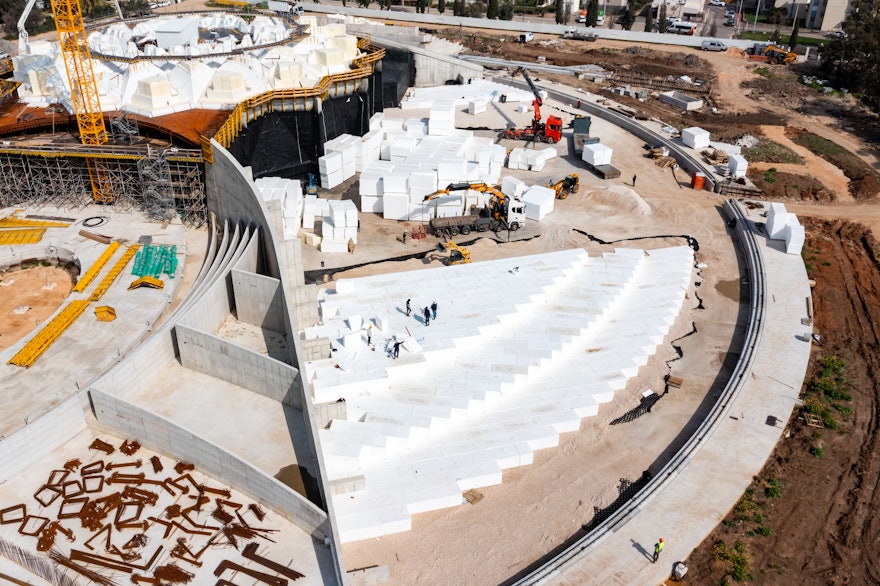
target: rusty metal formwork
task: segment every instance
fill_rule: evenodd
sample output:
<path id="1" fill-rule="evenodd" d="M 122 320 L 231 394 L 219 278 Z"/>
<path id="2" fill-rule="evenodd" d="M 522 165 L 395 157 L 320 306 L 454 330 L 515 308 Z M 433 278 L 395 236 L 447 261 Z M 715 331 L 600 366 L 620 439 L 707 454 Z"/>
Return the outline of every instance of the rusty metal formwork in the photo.
<path id="1" fill-rule="evenodd" d="M 207 223 L 207 205 L 205 200 L 204 167 L 201 151 L 171 148 L 162 150 L 139 147 L 85 146 L 67 145 L 60 147 L 49 145 L 32 146 L 9 143 L 0 146 L 0 207 L 34 205 L 51 205 L 63 209 L 79 209 L 93 202 L 88 161 L 97 159 L 102 162 L 114 195 L 113 209 L 124 212 L 140 209 L 149 217 L 166 220 L 177 214 L 186 226 L 199 227 Z"/>

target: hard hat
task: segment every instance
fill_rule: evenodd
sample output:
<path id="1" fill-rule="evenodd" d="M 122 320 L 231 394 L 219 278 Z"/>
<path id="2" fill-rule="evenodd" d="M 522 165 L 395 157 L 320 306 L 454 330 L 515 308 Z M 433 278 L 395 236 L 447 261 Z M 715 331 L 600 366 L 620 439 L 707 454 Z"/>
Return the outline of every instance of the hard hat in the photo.
<path id="1" fill-rule="evenodd" d="M 662 543 L 664 541 L 663 538 L 660 538 L 659 541 L 660 542 Z"/>

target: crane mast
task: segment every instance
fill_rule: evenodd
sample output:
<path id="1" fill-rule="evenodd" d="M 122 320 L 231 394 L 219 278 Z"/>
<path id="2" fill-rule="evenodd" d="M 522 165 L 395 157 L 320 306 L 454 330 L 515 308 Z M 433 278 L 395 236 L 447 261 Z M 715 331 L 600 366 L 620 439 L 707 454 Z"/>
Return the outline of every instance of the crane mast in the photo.
<path id="1" fill-rule="evenodd" d="M 87 145 L 103 145 L 109 140 L 101 108 L 96 78 L 94 72 L 79 0 L 51 0 L 52 11 L 59 39 L 59 43 L 70 87 L 72 99 L 82 144 Z M 88 159 L 88 166 L 93 200 L 98 203 L 110 203 L 114 201 L 107 170 L 101 161 L 96 159 Z"/>

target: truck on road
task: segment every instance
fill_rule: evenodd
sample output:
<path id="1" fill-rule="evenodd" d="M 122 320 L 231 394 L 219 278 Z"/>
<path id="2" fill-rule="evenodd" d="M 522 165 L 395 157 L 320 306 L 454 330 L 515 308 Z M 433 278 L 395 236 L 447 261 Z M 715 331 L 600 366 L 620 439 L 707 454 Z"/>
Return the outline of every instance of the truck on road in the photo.
<path id="1" fill-rule="evenodd" d="M 579 29 L 575 27 L 569 27 L 563 32 L 563 39 L 591 41 L 592 42 L 597 40 L 598 36 L 594 33 L 589 32 L 588 29 Z"/>

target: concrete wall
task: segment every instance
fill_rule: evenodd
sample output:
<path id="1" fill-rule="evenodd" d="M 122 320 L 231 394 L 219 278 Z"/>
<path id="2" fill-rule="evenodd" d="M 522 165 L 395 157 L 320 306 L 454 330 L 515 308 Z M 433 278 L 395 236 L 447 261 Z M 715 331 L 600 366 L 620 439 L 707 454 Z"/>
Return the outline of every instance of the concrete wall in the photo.
<path id="1" fill-rule="evenodd" d="M 264 226 L 263 235 L 268 275 L 279 278 L 284 296 L 286 328 L 285 326 L 293 366 L 297 367 L 305 362 L 299 335 L 300 323 L 309 323 L 310 315 L 317 313 L 317 301 L 314 288 L 308 289 L 300 287 L 304 279 L 304 272 L 298 239 L 285 242 L 266 219 L 265 210 L 253 184 L 251 172 L 241 167 L 231 154 L 216 141 L 211 140 L 214 164 L 207 166 L 206 175 L 209 202 L 218 217 L 239 220 Z M 329 533 L 332 545 L 331 551 L 336 563 L 338 582 L 346 583 L 344 562 L 341 555 L 342 548 L 336 523 L 325 470 L 326 466 L 322 452 L 319 448 L 319 429 L 314 420 L 311 392 L 305 392 L 304 387 L 309 384 L 297 376 L 297 391 L 302 401 L 303 417 L 309 429 L 311 443 L 308 447 L 317 464 L 319 491 L 328 511 Z M 301 315 L 299 309 L 306 309 L 308 313 Z"/>
<path id="2" fill-rule="evenodd" d="M 456 80 L 460 76 L 465 84 L 470 79 L 482 79 L 484 75 L 484 69 L 481 65 L 465 61 L 452 56 L 433 53 L 408 44 L 404 42 L 382 38 L 374 38 L 373 41 L 380 46 L 408 50 L 414 55 L 416 71 L 415 87 L 442 85 L 448 80 Z"/>
<path id="3" fill-rule="evenodd" d="M 88 408 L 82 393 L 77 393 L 62 402 L 53 409 L 12 434 L 0 440 L 0 485 L 70 440 L 79 433 L 86 429 L 85 414 Z"/>
<path id="4" fill-rule="evenodd" d="M 234 294 L 237 317 L 239 321 L 271 330 L 281 332 L 285 332 L 283 299 L 281 295 L 280 280 L 246 271 L 233 269 L 231 273 L 231 277 Z"/>
<path id="5" fill-rule="evenodd" d="M 98 430 L 137 440 L 147 448 L 177 459 L 193 463 L 198 469 L 241 492 L 287 519 L 322 543 L 328 533 L 328 521 L 325 513 L 306 499 L 277 480 L 266 475 L 239 458 L 197 435 L 154 413 L 126 401 L 91 388 L 89 394 L 96 422 L 91 425 Z"/>
<path id="6" fill-rule="evenodd" d="M 547 17 L 547 23 L 494 20 L 479 18 L 445 16 L 433 13 L 421 14 L 397 11 L 390 11 L 358 8 L 353 6 L 325 5 L 314 3 L 303 5 L 308 13 L 342 14 L 360 17 L 407 22 L 418 24 L 472 27 L 512 33 L 526 32 L 556 34 L 561 36 L 565 29 L 573 25 L 557 25 L 552 17 Z M 653 33 L 598 27 L 590 30 L 601 38 L 632 42 L 698 47 L 708 37 Z M 725 39 L 725 43 L 729 46 L 744 48 L 751 47 L 755 42 L 746 40 Z M 708 31 L 710 25 L 706 22 L 703 30 Z M 698 27 L 697 34 L 703 34 Z"/>
<path id="7" fill-rule="evenodd" d="M 186 368 L 227 381 L 272 399 L 302 409 L 302 402 L 295 389 L 298 372 L 296 368 L 218 337 L 178 323 L 175 329 L 181 365 Z"/>

